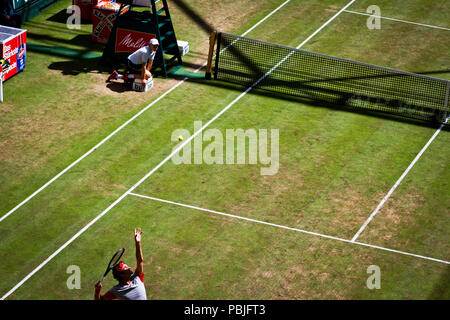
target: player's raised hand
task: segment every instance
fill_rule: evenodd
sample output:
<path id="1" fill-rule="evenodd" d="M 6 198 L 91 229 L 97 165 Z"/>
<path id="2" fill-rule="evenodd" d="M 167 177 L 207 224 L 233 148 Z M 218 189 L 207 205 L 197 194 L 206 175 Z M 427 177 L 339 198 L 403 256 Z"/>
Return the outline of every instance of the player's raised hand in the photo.
<path id="1" fill-rule="evenodd" d="M 141 240 L 141 238 L 142 232 L 140 228 L 136 228 L 134 234 L 135 232 L 135 240 L 136 242 L 140 242 Z"/>

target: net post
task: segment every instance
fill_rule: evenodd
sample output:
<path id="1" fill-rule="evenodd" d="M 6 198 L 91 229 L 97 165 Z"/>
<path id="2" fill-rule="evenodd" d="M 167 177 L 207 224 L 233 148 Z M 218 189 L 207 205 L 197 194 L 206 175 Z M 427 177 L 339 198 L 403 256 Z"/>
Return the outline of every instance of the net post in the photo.
<path id="1" fill-rule="evenodd" d="M 448 81 L 447 84 L 446 94 L 444 106 L 444 116 L 443 121 L 444 123 L 449 115 L 448 112 L 448 110 L 449 97 L 450 91 L 450 81 Z"/>
<path id="2" fill-rule="evenodd" d="M 222 32 L 219 32 L 217 35 L 217 41 L 216 56 L 215 61 L 214 76 L 214 80 L 217 80 L 217 76 L 218 68 L 219 59 L 221 47 Z"/>
<path id="3" fill-rule="evenodd" d="M 215 31 L 211 32 L 209 40 L 209 50 L 207 64 L 206 70 L 205 77 L 207 80 L 211 80 L 212 66 L 212 61 L 214 50 L 217 32 L 218 31 Z"/>

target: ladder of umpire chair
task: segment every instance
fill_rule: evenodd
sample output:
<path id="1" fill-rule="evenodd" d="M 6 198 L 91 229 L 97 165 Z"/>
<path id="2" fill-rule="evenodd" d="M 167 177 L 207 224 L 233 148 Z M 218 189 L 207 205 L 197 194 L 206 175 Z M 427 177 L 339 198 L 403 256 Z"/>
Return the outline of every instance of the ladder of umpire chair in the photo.
<path id="1" fill-rule="evenodd" d="M 167 71 L 170 66 L 175 64 L 178 65 L 182 65 L 182 60 L 180 51 L 178 48 L 177 40 L 171 18 L 169 10 L 167 3 L 167 0 L 150 0 L 152 8 L 152 18 L 155 24 L 156 28 L 156 38 L 158 39 L 160 46 L 159 53 L 162 63 L 161 68 L 163 77 L 167 77 Z M 157 9 L 156 4 L 157 2 L 161 2 L 163 6 L 159 9 Z M 168 59 L 165 58 L 165 55 L 169 55 L 173 56 Z"/>
<path id="2" fill-rule="evenodd" d="M 167 71 L 171 65 L 182 65 L 181 53 L 179 49 L 167 2 L 167 0 L 149 0 L 151 7 L 151 18 L 155 36 L 159 43 L 159 48 L 156 54 L 155 60 L 161 61 L 160 66 L 162 75 L 165 79 L 167 76 Z M 130 11 L 133 6 L 133 0 L 122 0 L 121 2 L 120 9 L 116 12 L 114 27 L 110 37 L 113 36 L 120 14 L 127 4 L 129 5 Z M 115 40 L 110 38 L 102 56 L 106 60 L 107 53 L 111 55 L 114 49 L 112 43 L 109 49 L 110 42 Z M 162 8 L 157 9 L 156 3 L 162 2 Z M 172 56 L 168 59 L 166 59 L 165 55 Z"/>

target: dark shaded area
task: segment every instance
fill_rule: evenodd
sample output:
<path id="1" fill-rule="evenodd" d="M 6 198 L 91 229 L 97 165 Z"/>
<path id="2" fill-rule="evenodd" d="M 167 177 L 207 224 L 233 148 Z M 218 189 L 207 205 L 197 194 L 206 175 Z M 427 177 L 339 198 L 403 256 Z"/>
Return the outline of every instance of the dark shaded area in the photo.
<path id="1" fill-rule="evenodd" d="M 432 300 L 446 300 L 450 299 L 450 267 L 447 267 L 446 272 L 441 277 L 439 282 L 437 282 L 432 293 L 427 297 L 427 299 Z"/>
<path id="2" fill-rule="evenodd" d="M 75 34 L 73 38 L 69 39 L 57 38 L 47 34 L 43 34 L 37 33 L 31 31 L 27 31 L 28 37 L 32 42 L 35 41 L 48 44 L 49 43 L 57 43 L 61 48 L 65 43 L 69 46 L 76 46 L 81 47 L 87 49 L 83 51 L 95 51 L 102 52 L 104 45 L 97 43 L 92 43 L 92 38 L 90 34 Z"/>
<path id="3" fill-rule="evenodd" d="M 70 15 L 71 14 L 68 14 L 66 9 L 62 9 L 62 10 L 58 12 L 46 19 L 48 21 L 66 24 L 67 20 Z"/>
<path id="4" fill-rule="evenodd" d="M 73 14 L 71 13 L 67 13 L 67 9 L 62 9 L 62 10 L 58 12 L 46 19 L 48 21 L 59 23 L 66 25 L 68 18 Z M 87 24 L 92 24 L 92 22 L 88 20 L 83 19 L 82 18 L 80 22 L 82 25 Z"/>
<path id="5" fill-rule="evenodd" d="M 440 74 L 438 75 L 450 74 L 450 70 L 437 70 L 433 71 L 422 71 L 412 72 L 414 73 L 424 75 L 433 75 Z"/>
<path id="6" fill-rule="evenodd" d="M 107 77 L 106 74 L 109 74 L 110 70 L 110 67 L 105 65 L 101 63 L 101 58 L 99 57 L 97 58 L 76 60 L 55 62 L 49 65 L 49 69 L 54 70 L 59 70 L 64 75 L 77 75 L 81 73 L 105 73 L 105 81 Z"/>
<path id="7" fill-rule="evenodd" d="M 112 91 L 120 93 L 130 91 L 132 91 L 132 85 L 129 83 L 124 83 L 121 81 L 119 82 L 111 82 L 106 85 L 106 87 Z"/>
<path id="8" fill-rule="evenodd" d="M 14 11 L 11 2 L 8 0 L 0 0 L 0 25 L 2 25 L 17 28 L 21 28 L 22 22 L 22 16 Z"/>

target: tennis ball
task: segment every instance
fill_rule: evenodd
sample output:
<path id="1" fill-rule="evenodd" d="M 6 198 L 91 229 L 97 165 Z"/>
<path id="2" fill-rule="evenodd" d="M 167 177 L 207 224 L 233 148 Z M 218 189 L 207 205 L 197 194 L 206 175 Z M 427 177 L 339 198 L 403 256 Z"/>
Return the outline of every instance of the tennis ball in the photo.
<path id="1" fill-rule="evenodd" d="M 179 141 L 182 141 L 184 139 L 182 138 L 184 137 L 180 136 L 178 137 Z"/>

